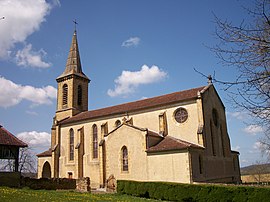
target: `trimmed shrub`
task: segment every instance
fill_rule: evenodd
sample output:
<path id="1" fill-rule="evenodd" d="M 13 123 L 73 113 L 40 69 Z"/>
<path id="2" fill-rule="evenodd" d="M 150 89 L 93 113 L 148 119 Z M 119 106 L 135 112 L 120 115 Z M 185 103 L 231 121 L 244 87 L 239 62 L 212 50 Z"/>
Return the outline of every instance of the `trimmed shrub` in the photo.
<path id="1" fill-rule="evenodd" d="M 0 172 L 0 186 L 17 187 L 19 187 L 20 183 L 20 173 L 18 172 Z"/>
<path id="2" fill-rule="evenodd" d="M 175 201 L 195 202 L 204 201 L 210 201 L 208 202 L 217 201 L 235 201 L 239 202 L 250 201 L 269 201 L 270 193 L 270 188 L 249 187 L 239 186 L 206 185 L 202 185 L 182 184 L 178 183 L 158 182 L 141 182 L 133 181 L 117 180 L 117 192 L 121 194 L 125 194 L 142 197 L 162 200 Z"/>
<path id="3" fill-rule="evenodd" d="M 21 182 L 21 186 L 24 187 L 28 187 L 32 189 L 38 190 L 39 189 L 51 190 L 62 189 L 76 189 L 76 181 L 75 179 L 59 178 L 54 178 L 50 179 L 44 178 L 36 179 L 25 177 L 27 178 L 22 178 Z"/>

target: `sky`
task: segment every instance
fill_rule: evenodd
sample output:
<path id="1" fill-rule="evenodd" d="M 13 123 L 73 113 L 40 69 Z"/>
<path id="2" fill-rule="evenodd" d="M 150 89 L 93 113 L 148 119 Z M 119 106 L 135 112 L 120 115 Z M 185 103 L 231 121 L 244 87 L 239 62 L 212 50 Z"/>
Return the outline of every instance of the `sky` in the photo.
<path id="1" fill-rule="evenodd" d="M 55 79 L 64 71 L 72 36 L 74 31 L 74 19 L 78 23 L 76 28 L 83 71 L 91 80 L 89 87 L 89 110 L 100 108 L 202 86 L 207 84 L 207 79 L 196 72 L 194 68 L 207 75 L 214 74 L 217 79 L 224 80 L 230 80 L 236 77 L 236 70 L 222 65 L 213 52 L 208 49 L 219 42 L 214 35 L 215 30 L 214 15 L 238 25 L 244 20 L 248 21 L 249 17 L 243 7 L 253 8 L 252 0 L 230 0 L 226 1 L 206 0 L 202 1 L 196 0 L 89 0 L 47 0 L 0 0 L 0 124 L 15 135 L 29 144 L 35 154 L 47 150 L 50 146 L 50 130 L 56 109 L 56 100 L 57 84 Z M 262 160 L 258 139 L 262 136 L 262 128 L 252 123 L 246 112 L 236 110 L 229 101 L 227 93 L 223 91 L 223 86 L 214 84 L 226 108 L 227 122 L 232 149 L 240 152 L 240 166 L 246 166 Z"/>

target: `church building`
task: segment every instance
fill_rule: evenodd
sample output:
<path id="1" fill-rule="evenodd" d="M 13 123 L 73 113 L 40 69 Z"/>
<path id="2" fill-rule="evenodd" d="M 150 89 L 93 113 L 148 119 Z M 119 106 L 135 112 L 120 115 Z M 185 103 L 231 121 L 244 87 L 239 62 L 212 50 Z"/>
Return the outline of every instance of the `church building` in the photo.
<path id="1" fill-rule="evenodd" d="M 57 178 L 76 178 L 89 177 L 92 188 L 106 187 L 107 180 L 113 176 L 116 180 L 155 181 L 161 181 L 185 183 L 213 182 L 218 183 L 235 183 L 240 182 L 239 153 L 231 150 L 230 139 L 228 133 L 224 106 L 214 86 L 210 80 L 207 85 L 182 91 L 95 110 L 88 111 L 88 87 L 90 80 L 82 71 L 76 31 L 73 35 L 65 70 L 56 80 L 58 84 L 57 107 L 51 130 L 51 147 L 46 151 L 38 155 L 38 177 Z"/>

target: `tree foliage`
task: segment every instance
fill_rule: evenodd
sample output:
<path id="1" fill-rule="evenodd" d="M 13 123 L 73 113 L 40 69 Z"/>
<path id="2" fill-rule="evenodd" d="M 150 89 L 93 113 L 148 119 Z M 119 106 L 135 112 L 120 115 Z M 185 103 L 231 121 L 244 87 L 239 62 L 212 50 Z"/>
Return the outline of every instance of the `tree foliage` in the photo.
<path id="1" fill-rule="evenodd" d="M 222 81 L 215 78 L 212 80 L 226 86 L 225 89 L 229 92 L 233 102 L 236 106 L 248 111 L 252 116 L 256 122 L 255 124 L 259 124 L 265 130 L 265 135 L 260 141 L 269 152 L 270 149 L 270 82 L 270 0 L 256 0 L 252 9 L 245 8 L 248 13 L 250 18 L 236 26 L 227 20 L 223 20 L 215 16 L 216 29 L 215 34 L 220 43 L 210 49 L 217 55 L 217 56 L 224 65 L 237 69 L 238 73 L 237 77 L 231 81 Z"/>

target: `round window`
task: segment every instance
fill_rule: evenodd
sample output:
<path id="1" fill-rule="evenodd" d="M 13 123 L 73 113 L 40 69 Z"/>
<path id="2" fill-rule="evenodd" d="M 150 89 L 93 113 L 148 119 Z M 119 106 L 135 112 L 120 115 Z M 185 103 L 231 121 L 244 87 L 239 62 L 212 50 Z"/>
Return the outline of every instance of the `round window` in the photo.
<path id="1" fill-rule="evenodd" d="M 182 123 L 186 121 L 188 117 L 188 113 L 186 109 L 182 108 L 178 108 L 175 112 L 174 116 L 176 121 L 179 123 Z"/>

